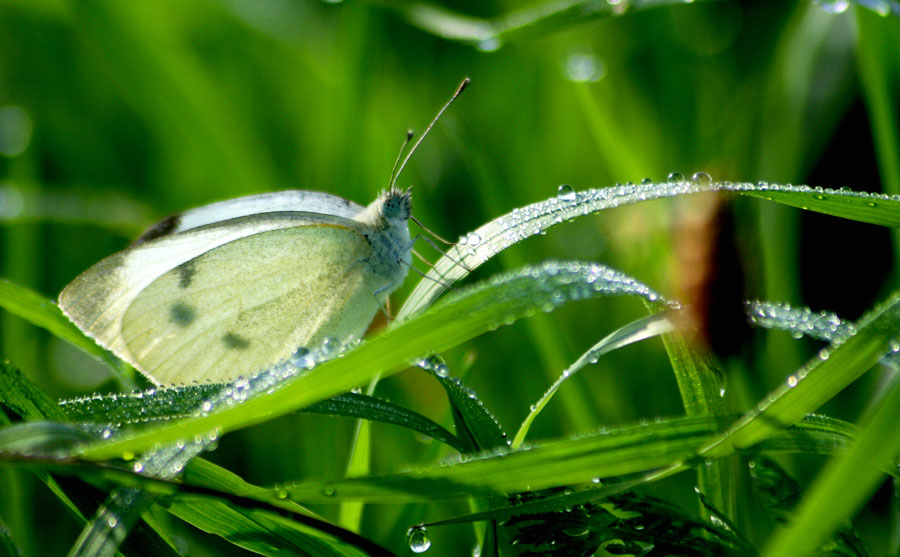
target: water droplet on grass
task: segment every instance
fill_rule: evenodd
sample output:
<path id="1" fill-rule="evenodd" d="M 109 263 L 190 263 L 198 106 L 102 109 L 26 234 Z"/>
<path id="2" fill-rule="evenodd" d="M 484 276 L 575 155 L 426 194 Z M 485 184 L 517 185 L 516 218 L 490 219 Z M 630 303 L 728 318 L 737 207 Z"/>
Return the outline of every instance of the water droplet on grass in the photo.
<path id="1" fill-rule="evenodd" d="M 423 553 L 431 547 L 431 542 L 426 529 L 424 526 L 414 526 L 407 531 L 407 542 L 409 545 L 411 551 L 415 553 Z"/>
<path id="2" fill-rule="evenodd" d="M 671 184 L 675 183 L 679 183 L 684 181 L 684 176 L 680 172 L 674 171 L 667 174 L 667 182 Z"/>
<path id="3" fill-rule="evenodd" d="M 564 201 L 574 201 L 576 198 L 576 193 L 574 189 L 571 185 L 567 184 L 563 184 L 557 187 L 557 197 Z"/>

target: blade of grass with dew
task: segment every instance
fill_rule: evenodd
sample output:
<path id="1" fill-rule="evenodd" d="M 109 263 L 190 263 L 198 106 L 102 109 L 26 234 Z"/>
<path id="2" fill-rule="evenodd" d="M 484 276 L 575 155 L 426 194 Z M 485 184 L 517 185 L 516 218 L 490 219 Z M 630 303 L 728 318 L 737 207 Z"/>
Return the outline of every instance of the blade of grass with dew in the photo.
<path id="1" fill-rule="evenodd" d="M 7 362 L 0 362 L 0 402 L 29 421 L 19 427 L 29 427 L 34 421 L 47 419 L 63 420 L 65 417 L 59 407 L 25 377 L 22 373 Z M 86 514 L 92 512 L 99 502 L 95 492 L 88 490 L 79 482 L 59 482 L 48 473 L 34 468 L 35 473 L 65 505 L 81 520 L 86 520 Z M 154 553 L 161 555 L 174 555 L 171 545 L 155 530 L 140 522 L 133 536 L 127 540 L 128 547 L 133 549 L 138 547 L 153 548 Z M 72 440 L 70 431 L 65 437 L 62 444 L 54 442 L 55 448 L 60 449 Z M 68 424 L 58 423 L 57 426 L 64 427 Z M 60 441 L 59 436 L 54 441 Z M 44 433 L 50 432 L 45 428 Z"/>
<path id="2" fill-rule="evenodd" d="M 868 370 L 884 356 L 898 346 L 896 336 L 900 326 L 900 292 L 896 292 L 858 321 L 856 333 L 841 341 L 837 341 L 787 378 L 785 383 L 768 395 L 757 407 L 733 424 L 726 433 L 713 440 L 701 453 L 707 456 L 717 456 L 731 453 L 734 449 L 748 447 L 768 437 L 775 431 L 795 422 L 804 415 L 814 411 Z"/>
<path id="3" fill-rule="evenodd" d="M 777 434 L 756 447 L 755 455 L 801 453 L 821 455 L 843 455 L 855 437 L 857 430 L 853 424 L 825 416 L 810 415 L 794 426 Z M 627 479 L 620 477 L 613 482 L 575 492 L 554 495 L 538 501 L 520 502 L 491 510 L 438 521 L 434 523 L 436 525 L 487 519 L 501 520 L 522 512 L 530 513 L 549 512 L 593 501 L 597 501 L 609 495 L 622 492 L 661 479 L 660 476 L 651 472 Z M 894 467 L 888 467 L 884 470 L 900 478 L 900 472 Z M 673 473 L 670 469 L 664 476 L 667 477 Z M 687 466 L 682 466 L 679 471 L 687 470 Z M 678 418 L 684 420 L 689 418 Z"/>
<path id="4" fill-rule="evenodd" d="M 114 356 L 100 347 L 92 340 L 84 335 L 62 312 L 54 302 L 33 291 L 4 279 L 0 279 L 0 306 L 32 324 L 45 330 L 75 347 L 107 364 L 121 381 L 121 374 L 124 364 Z"/>
<path id="5" fill-rule="evenodd" d="M 869 115 L 882 185 L 882 191 L 900 195 L 900 112 L 896 100 L 900 94 L 900 63 L 895 56 L 884 56 L 889 52 L 900 52 L 900 27 L 897 20 L 889 20 L 864 10 L 857 10 L 855 15 L 857 42 L 856 57 L 859 70 L 861 92 Z M 896 231 L 893 236 L 895 254 L 900 253 L 900 235 Z"/>
<path id="6" fill-rule="evenodd" d="M 511 493 L 594 483 L 597 479 L 619 477 L 635 474 L 648 474 L 651 482 L 703 464 L 697 455 L 713 433 L 721 430 L 720 420 L 709 417 L 682 417 L 628 426 L 603 433 L 550 441 L 515 451 L 497 451 L 472 457 L 462 457 L 459 463 L 439 465 L 407 472 L 358 479 L 299 483 L 286 490 L 288 497 L 296 501 L 325 502 L 347 499 L 383 503 L 424 500 L 447 500 L 488 493 Z M 776 433 L 756 448 L 757 453 L 766 453 L 771 442 L 773 452 L 811 452 L 815 454 L 836 454 L 848 443 L 847 425 L 843 422 L 817 418 L 808 425 L 805 419 L 790 428 Z"/>
<path id="7" fill-rule="evenodd" d="M 663 342 L 674 374 L 687 416 L 695 416 L 724 417 L 726 410 L 723 398 L 724 389 L 719 371 L 715 369 L 710 355 L 702 352 L 689 341 L 682 332 L 677 329 L 663 335 Z M 713 516 L 708 505 L 701 500 L 704 496 L 709 499 L 709 504 L 723 514 L 726 520 L 732 520 L 736 515 L 735 486 L 737 481 L 735 477 L 736 462 L 732 457 L 725 457 L 709 461 L 697 467 L 697 489 L 700 495 L 699 510 L 703 518 L 708 521 L 713 521 Z"/>
<path id="8" fill-rule="evenodd" d="M 673 327 L 668 313 L 662 312 L 632 322 L 616 330 L 599 341 L 567 368 L 541 398 L 538 402 L 532 405 L 529 413 L 519 428 L 511 444 L 511 449 L 516 449 L 521 446 L 533 422 L 564 382 L 589 364 L 596 363 L 600 357 L 619 348 L 672 331 Z"/>
<path id="9" fill-rule="evenodd" d="M 418 365 L 433 375 L 439 382 L 447 394 L 454 423 L 466 447 L 463 453 L 472 453 L 507 446 L 507 436 L 497 420 L 477 396 L 474 390 L 466 386 L 460 378 L 449 376 L 446 364 L 441 357 L 433 356 L 419 360 Z"/>
<path id="10" fill-rule="evenodd" d="M 540 266 L 528 267 L 498 276 L 484 283 L 457 293 L 427 312 L 391 328 L 341 357 L 324 363 L 294 378 L 287 384 L 265 396 L 253 397 L 218 412 L 169 424 L 154 426 L 85 448 L 80 455 L 85 458 L 101 459 L 139 453 L 152 447 L 214 432 L 219 434 L 258 423 L 296 410 L 364 383 L 379 372 L 395 372 L 418 355 L 443 351 L 475 336 L 513 322 L 539 310 L 550 310 L 563 302 L 607 295 L 631 295 L 655 301 L 660 296 L 646 286 L 619 272 L 597 264 L 548 262 Z"/>
<path id="11" fill-rule="evenodd" d="M 222 389 L 224 384 L 199 384 L 173 387 L 155 388 L 140 392 L 99 395 L 62 400 L 59 404 L 69 420 L 102 424 L 140 424 L 184 418 L 194 415 L 203 402 Z M 363 419 L 396 425 L 431 437 L 458 450 L 464 450 L 461 441 L 443 427 L 418 413 L 388 401 L 350 391 L 313 404 L 300 410 L 302 412 Z"/>
<path id="12" fill-rule="evenodd" d="M 436 4 L 421 2 L 412 2 L 399 5 L 385 4 L 385 6 L 398 12 L 412 25 L 428 33 L 444 39 L 474 44 L 481 50 L 489 51 L 499 49 L 504 42 L 543 36 L 599 18 L 614 17 L 661 6 L 678 5 L 681 0 L 632 0 L 626 3 L 598 3 L 593 0 L 546 0 L 525 8 L 513 10 L 490 19 L 479 18 L 448 9 Z M 896 0 L 880 0 L 876 3 L 871 0 L 850 0 L 855 4 L 884 16 L 886 11 L 895 15 L 900 13 Z"/>
<path id="13" fill-rule="evenodd" d="M 900 198 L 843 189 L 837 190 L 789 185 L 718 182 L 707 183 L 702 180 L 615 186 L 607 188 L 570 192 L 514 210 L 485 224 L 464 236 L 466 242 L 452 247 L 433 267 L 409 296 L 397 316 L 397 320 L 401 321 L 424 310 L 451 284 L 457 281 L 504 249 L 569 220 L 611 208 L 659 199 L 710 191 L 733 192 L 862 222 L 900 228 Z"/>
<path id="14" fill-rule="evenodd" d="M 896 466 L 897 456 L 900 452 L 900 380 L 896 375 L 885 393 L 862 418 L 861 432 L 848 453 L 841 457 L 831 459 L 802 500 L 794 520 L 785 528 L 776 532 L 767 543 L 764 555 L 773 557 L 803 554 L 819 545 L 843 522 L 852 517 L 864 502 L 874 491 L 884 476 L 883 466 Z"/>

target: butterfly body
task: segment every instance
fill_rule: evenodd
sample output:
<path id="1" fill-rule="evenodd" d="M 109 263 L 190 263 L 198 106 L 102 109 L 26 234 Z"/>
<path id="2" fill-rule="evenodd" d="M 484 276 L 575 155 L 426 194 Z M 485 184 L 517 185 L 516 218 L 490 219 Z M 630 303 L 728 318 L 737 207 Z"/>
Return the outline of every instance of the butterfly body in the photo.
<path id="1" fill-rule="evenodd" d="M 391 292 L 403 283 L 411 263 L 411 241 L 407 225 L 411 208 L 410 192 L 391 188 L 366 207 L 323 192 L 292 191 L 257 195 L 215 203 L 169 217 L 147 231 L 132 246 L 101 261 L 73 281 L 60 295 L 60 307 L 79 328 L 157 382 L 224 381 L 258 372 L 288 356 L 299 347 L 313 347 L 327 337 L 343 340 L 362 335 Z"/>

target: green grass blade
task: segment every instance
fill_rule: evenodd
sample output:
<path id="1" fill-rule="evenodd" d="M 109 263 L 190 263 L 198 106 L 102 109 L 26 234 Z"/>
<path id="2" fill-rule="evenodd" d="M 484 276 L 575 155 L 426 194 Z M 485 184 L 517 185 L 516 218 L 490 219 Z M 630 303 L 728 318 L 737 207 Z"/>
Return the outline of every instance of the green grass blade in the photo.
<path id="1" fill-rule="evenodd" d="M 295 378 L 282 388 L 264 396 L 252 397 L 242 403 L 202 417 L 144 429 L 132 435 L 123 435 L 109 442 L 85 448 L 81 456 L 92 459 L 128 456 L 154 447 L 200 436 L 214 435 L 249 426 L 296 410 L 364 383 L 380 372 L 394 372 L 421 354 L 443 351 L 473 337 L 542 309 L 548 310 L 563 302 L 605 295 L 633 295 L 655 300 L 660 296 L 628 276 L 600 265 L 577 263 L 547 263 L 542 266 L 526 268 L 500 276 L 484 284 L 459 293 L 427 312 L 403 323 L 370 340 L 344 356 L 327 362 Z M 261 373 L 260 381 L 268 380 Z"/>
<path id="2" fill-rule="evenodd" d="M 564 382 L 589 364 L 593 364 L 603 355 L 633 343 L 660 335 L 673 330 L 673 326 L 670 320 L 670 314 L 661 312 L 635 321 L 624 326 L 603 338 L 568 367 L 541 398 L 538 402 L 532 405 L 530 411 L 517 432 L 510 446 L 515 450 L 521 446 L 533 422 Z"/>
<path id="3" fill-rule="evenodd" d="M 517 451 L 499 451 L 461 459 L 459 463 L 440 465 L 409 472 L 355 479 L 301 483 L 287 490 L 287 495 L 295 501 L 332 502 L 345 499 L 384 503 L 396 503 L 404 501 L 458 499 L 475 495 L 524 492 L 582 484 L 591 485 L 597 479 L 628 476 L 634 474 L 649 474 L 652 481 L 686 470 L 692 465 L 706 466 L 704 461 L 695 457 L 711 435 L 721 430 L 720 420 L 709 417 L 684 417 L 627 426 L 608 432 L 546 442 Z M 842 453 L 852 436 L 852 427 L 843 422 L 820 417 L 798 422 L 795 426 L 778 432 L 754 449 L 760 453 L 808 452 L 814 454 Z M 500 515 L 484 515 L 501 519 Z"/>
<path id="4" fill-rule="evenodd" d="M 659 199 L 712 191 L 731 192 L 765 199 L 792 206 L 859 221 L 893 227 L 900 227 L 900 198 L 843 189 L 837 190 L 790 185 L 692 181 L 682 182 L 614 186 L 607 188 L 571 192 L 517 209 L 485 224 L 465 236 L 465 240 L 454 246 L 437 262 L 406 300 L 397 317 L 401 321 L 423 310 L 445 291 L 449 285 L 459 280 L 503 250 L 566 221 L 616 207 Z"/>
<path id="5" fill-rule="evenodd" d="M 431 357 L 423 359 L 418 362 L 419 367 L 427 370 L 438 380 L 447 394 L 455 426 L 463 441 L 465 449 L 460 452 L 469 453 L 509 446 L 507 436 L 497 420 L 477 396 L 474 390 L 466 386 L 460 378 L 449 375 L 446 365 L 441 357 Z"/>
<path id="6" fill-rule="evenodd" d="M 814 411 L 869 369 L 898 344 L 895 338 L 900 326 L 900 293 L 896 293 L 859 321 L 856 334 L 825 349 L 797 372 L 788 376 L 784 384 L 771 393 L 757 408 L 740 419 L 722 436 L 710 443 L 702 453 L 711 456 L 730 454 L 733 449 L 748 447 L 766 438 L 776 431 L 799 420 L 804 415 Z"/>
<path id="7" fill-rule="evenodd" d="M 11 313 L 20 317 L 32 324 L 45 330 L 88 354 L 105 362 L 115 371 L 120 370 L 121 362 L 111 354 L 101 348 L 92 340 L 84 335 L 62 312 L 54 302 L 33 291 L 4 279 L 0 279 L 0 306 Z"/>
<path id="8" fill-rule="evenodd" d="M 884 396 L 864 416 L 859 437 L 845 456 L 832 459 L 821 473 L 802 501 L 794 521 L 786 528 L 777 532 L 767 544 L 764 554 L 771 557 L 797 555 L 814 548 L 827 539 L 840 524 L 854 515 L 884 477 L 883 466 L 895 466 L 897 456 L 900 452 L 900 381 L 895 377 Z"/>
<path id="9" fill-rule="evenodd" d="M 139 424 L 185 418 L 195 415 L 203 402 L 222 390 L 223 385 L 208 384 L 158 388 L 128 393 L 117 393 L 62 400 L 60 406 L 69 420 L 102 424 Z M 301 410 L 303 412 L 364 419 L 395 425 L 429 436 L 458 450 L 463 450 L 464 446 L 454 435 L 438 424 L 416 412 L 388 401 L 356 393 L 343 393 L 311 405 Z"/>

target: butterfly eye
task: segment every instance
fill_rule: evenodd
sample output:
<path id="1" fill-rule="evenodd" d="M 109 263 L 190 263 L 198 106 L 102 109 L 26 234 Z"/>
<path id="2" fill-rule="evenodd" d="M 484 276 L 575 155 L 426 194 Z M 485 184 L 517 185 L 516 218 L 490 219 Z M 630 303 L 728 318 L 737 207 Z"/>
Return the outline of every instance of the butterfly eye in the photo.
<path id="1" fill-rule="evenodd" d="M 381 212 L 384 218 L 389 219 L 397 219 L 408 220 L 411 215 L 411 195 L 409 191 L 404 192 L 397 190 L 392 190 L 385 198 L 382 207 Z"/>

